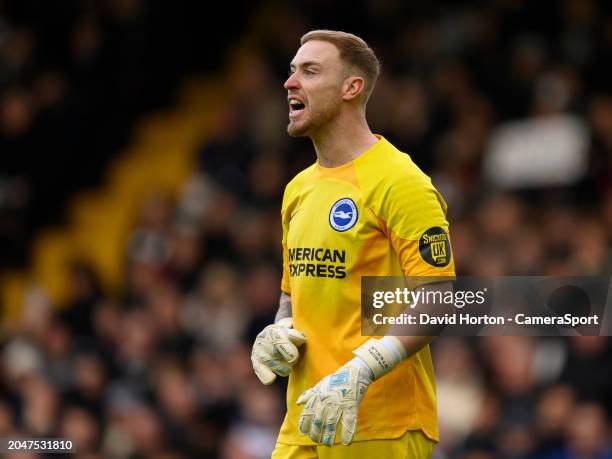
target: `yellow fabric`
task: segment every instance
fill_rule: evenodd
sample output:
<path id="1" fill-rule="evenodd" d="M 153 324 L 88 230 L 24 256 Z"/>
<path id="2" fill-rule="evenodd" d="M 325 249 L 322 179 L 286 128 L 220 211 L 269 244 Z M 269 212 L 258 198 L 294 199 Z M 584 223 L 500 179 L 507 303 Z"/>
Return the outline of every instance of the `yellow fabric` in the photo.
<path id="1" fill-rule="evenodd" d="M 449 244 L 446 256 L 437 258 L 445 266 L 435 266 L 425 260 L 419 250 L 419 241 L 430 228 L 441 228 L 448 236 L 448 223 L 445 217 L 446 205 L 425 174 L 404 154 L 380 136 L 379 141 L 354 161 L 335 168 L 325 168 L 316 163 L 297 175 L 286 187 L 282 208 L 284 266 L 281 289 L 291 295 L 294 327 L 306 334 L 308 341 L 301 351 L 302 356 L 289 377 L 287 396 L 288 411 L 280 431 L 279 442 L 290 445 L 312 445 L 312 441 L 298 431 L 298 419 L 303 408 L 295 403 L 300 394 L 337 369 L 353 357 L 352 352 L 369 338 L 361 335 L 360 288 L 362 276 L 453 276 L 454 267 Z M 379 380 L 373 382 L 360 406 L 357 431 L 354 441 L 399 438 L 408 430 L 421 430 L 432 440 L 438 440 L 434 373 L 429 347 L 425 347 Z M 347 207 L 333 206 L 342 198 L 350 198 L 354 203 L 358 216 L 354 226 L 337 230 L 332 227 L 330 213 L 332 206 L 348 219 Z"/>
<path id="2" fill-rule="evenodd" d="M 435 442 L 426 437 L 419 431 L 408 431 L 401 438 L 386 440 L 373 440 L 353 443 L 347 446 L 337 445 L 331 448 L 323 446 L 288 445 L 277 443 L 275 448 L 270 459 L 378 459 L 382 458 L 397 459 L 430 459 Z"/>

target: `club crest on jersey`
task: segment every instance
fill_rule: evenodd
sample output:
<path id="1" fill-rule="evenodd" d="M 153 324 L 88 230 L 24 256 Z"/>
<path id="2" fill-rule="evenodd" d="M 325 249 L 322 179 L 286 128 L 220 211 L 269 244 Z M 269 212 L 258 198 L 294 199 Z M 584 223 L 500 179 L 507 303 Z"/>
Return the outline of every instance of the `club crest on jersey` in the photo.
<path id="1" fill-rule="evenodd" d="M 432 227 L 423 233 L 419 241 L 419 251 L 421 256 L 426 262 L 435 267 L 445 267 L 450 263 L 451 257 L 451 250 L 448 235 L 444 229 L 440 227 Z"/>
<path id="2" fill-rule="evenodd" d="M 355 202 L 350 198 L 342 198 L 335 202 L 330 209 L 329 218 L 329 225 L 335 230 L 339 232 L 345 232 L 354 226 L 358 217 L 358 212 Z"/>

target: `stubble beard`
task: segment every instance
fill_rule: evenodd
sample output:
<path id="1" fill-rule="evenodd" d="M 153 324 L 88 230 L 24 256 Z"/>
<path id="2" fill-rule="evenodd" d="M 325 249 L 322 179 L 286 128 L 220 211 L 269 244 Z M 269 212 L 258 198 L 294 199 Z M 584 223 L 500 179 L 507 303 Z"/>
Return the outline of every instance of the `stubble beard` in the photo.
<path id="1" fill-rule="evenodd" d="M 303 113 L 302 117 L 306 116 L 308 118 L 300 122 L 295 123 L 290 121 L 287 126 L 287 130 L 288 134 L 292 137 L 307 137 L 309 133 L 316 124 L 316 114 L 308 113 Z"/>
<path id="2" fill-rule="evenodd" d="M 289 136 L 294 137 L 302 137 L 306 136 L 307 128 L 307 123 L 303 126 L 299 127 L 294 124 L 295 123 L 290 122 L 287 126 L 287 132 Z"/>
<path id="3" fill-rule="evenodd" d="M 298 126 L 290 122 L 287 127 L 287 133 L 292 137 L 309 137 L 321 127 L 330 122 L 336 117 L 340 109 L 340 103 L 337 104 L 331 103 L 317 112 L 310 112 L 310 118 Z"/>

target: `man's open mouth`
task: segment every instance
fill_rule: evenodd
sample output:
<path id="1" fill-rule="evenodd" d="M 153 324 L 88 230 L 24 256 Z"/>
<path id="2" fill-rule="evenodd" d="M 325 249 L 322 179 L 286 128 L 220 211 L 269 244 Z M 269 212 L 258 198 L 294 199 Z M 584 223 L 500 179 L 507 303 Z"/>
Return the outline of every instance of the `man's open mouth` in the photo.
<path id="1" fill-rule="evenodd" d="M 305 108 L 305 104 L 300 100 L 296 98 L 289 98 L 289 102 L 290 114 L 294 115 L 299 113 Z"/>

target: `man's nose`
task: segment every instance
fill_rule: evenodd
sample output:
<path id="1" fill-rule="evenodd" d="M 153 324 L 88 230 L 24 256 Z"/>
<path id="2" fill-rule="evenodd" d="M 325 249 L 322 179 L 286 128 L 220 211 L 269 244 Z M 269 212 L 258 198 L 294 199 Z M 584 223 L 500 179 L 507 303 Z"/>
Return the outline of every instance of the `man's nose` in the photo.
<path id="1" fill-rule="evenodd" d="M 298 88 L 299 85 L 298 80 L 295 73 L 292 73 L 287 79 L 284 84 L 284 88 L 288 90 Z"/>

